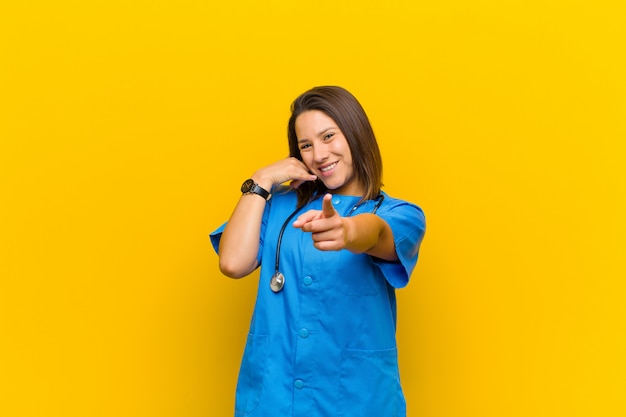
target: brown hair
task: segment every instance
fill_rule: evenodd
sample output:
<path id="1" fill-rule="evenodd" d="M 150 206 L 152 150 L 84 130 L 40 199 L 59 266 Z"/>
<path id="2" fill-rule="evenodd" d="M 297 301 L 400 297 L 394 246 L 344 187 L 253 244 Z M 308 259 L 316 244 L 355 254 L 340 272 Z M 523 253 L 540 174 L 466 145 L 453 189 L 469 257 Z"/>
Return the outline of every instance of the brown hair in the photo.
<path id="1" fill-rule="evenodd" d="M 341 87 L 333 86 L 321 86 L 312 88 L 299 96 L 291 105 L 291 114 L 288 124 L 288 136 L 290 156 L 302 160 L 295 129 L 295 123 L 298 116 L 304 112 L 312 110 L 317 110 L 323 112 L 333 120 L 346 138 L 351 154 L 356 178 L 366 189 L 361 201 L 378 198 L 382 184 L 382 160 L 377 142 L 369 120 L 364 110 L 356 98 L 349 92 Z M 328 190 L 320 179 L 313 182 L 306 182 L 297 188 L 298 206 L 302 206 L 318 195 L 324 194 Z"/>

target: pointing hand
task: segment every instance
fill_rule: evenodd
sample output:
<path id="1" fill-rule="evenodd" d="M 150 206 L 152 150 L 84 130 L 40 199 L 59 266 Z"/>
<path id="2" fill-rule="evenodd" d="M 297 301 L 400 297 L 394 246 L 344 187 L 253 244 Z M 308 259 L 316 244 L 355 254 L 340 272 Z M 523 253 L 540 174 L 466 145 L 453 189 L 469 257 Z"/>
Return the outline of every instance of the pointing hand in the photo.
<path id="1" fill-rule="evenodd" d="M 310 232 L 315 246 L 318 250 L 339 250 L 344 248 L 347 244 L 345 218 L 341 217 L 332 204 L 332 194 L 326 194 L 323 199 L 322 206 L 322 210 L 310 210 L 299 216 L 297 220 L 293 223 L 293 226 L 300 229 L 305 232 Z"/>

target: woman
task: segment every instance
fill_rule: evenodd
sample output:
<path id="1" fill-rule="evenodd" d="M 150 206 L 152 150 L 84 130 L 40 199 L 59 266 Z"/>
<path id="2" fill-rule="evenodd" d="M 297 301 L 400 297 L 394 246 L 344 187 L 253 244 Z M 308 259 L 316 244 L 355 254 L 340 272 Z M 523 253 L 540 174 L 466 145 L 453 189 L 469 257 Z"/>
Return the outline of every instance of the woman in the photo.
<path id="1" fill-rule="evenodd" d="M 405 417 L 406 409 L 399 378 L 395 335 L 396 317 L 395 289 L 406 286 L 417 260 L 418 251 L 425 229 L 424 214 L 418 206 L 391 197 L 381 191 L 382 163 L 378 146 L 367 116 L 358 101 L 347 91 L 339 87 L 316 87 L 304 93 L 294 101 L 288 127 L 290 157 L 259 169 L 242 186 L 242 195 L 227 223 L 211 234 L 212 243 L 219 255 L 220 270 L 228 277 L 244 277 L 261 265 L 258 295 L 238 380 L 235 416 L 304 416 Z"/>

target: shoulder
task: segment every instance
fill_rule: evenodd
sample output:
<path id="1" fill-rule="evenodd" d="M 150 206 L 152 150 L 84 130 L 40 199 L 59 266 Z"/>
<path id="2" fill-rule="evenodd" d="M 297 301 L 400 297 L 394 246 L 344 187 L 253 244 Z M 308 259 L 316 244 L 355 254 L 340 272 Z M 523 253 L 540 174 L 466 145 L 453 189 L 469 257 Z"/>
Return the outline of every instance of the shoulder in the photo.
<path id="1" fill-rule="evenodd" d="M 376 214 L 392 213 L 396 214 L 400 212 L 406 214 L 411 214 L 415 215 L 419 217 L 424 217 L 424 213 L 421 207 L 411 202 L 389 196 L 386 192 L 380 192 L 384 197 L 384 199 L 379 210 Z"/>
<path id="2" fill-rule="evenodd" d="M 283 198 L 283 197 L 296 194 L 294 189 L 286 185 L 277 185 L 273 187 L 271 191 L 272 197 L 273 198 Z"/>
<path id="3" fill-rule="evenodd" d="M 271 195 L 269 202 L 283 202 L 291 200 L 297 198 L 295 190 L 288 186 L 284 185 L 279 185 L 272 188 Z"/>
<path id="4" fill-rule="evenodd" d="M 295 207 L 297 203 L 297 195 L 295 190 L 288 186 L 284 185 L 279 185 L 272 188 L 271 198 L 268 201 L 267 207 L 277 209 L 279 208 L 284 209 Z"/>
<path id="5" fill-rule="evenodd" d="M 416 236 L 418 240 L 422 238 L 419 236 L 424 234 L 426 225 L 424 212 L 421 207 L 411 202 L 392 197 L 383 192 L 384 200 L 376 214 L 378 215 L 389 224 L 395 234 L 407 234 Z"/>

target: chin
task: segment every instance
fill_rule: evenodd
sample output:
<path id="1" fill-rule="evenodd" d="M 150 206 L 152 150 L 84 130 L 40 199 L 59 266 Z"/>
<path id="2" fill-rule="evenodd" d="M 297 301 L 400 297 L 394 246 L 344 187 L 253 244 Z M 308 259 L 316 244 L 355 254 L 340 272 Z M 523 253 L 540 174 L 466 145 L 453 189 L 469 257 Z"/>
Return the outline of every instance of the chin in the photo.
<path id="1" fill-rule="evenodd" d="M 328 191 L 333 192 L 341 188 L 341 185 L 338 185 L 324 184 L 328 190 Z"/>

